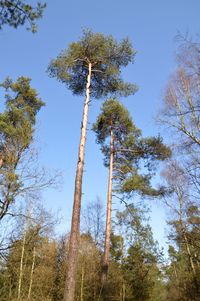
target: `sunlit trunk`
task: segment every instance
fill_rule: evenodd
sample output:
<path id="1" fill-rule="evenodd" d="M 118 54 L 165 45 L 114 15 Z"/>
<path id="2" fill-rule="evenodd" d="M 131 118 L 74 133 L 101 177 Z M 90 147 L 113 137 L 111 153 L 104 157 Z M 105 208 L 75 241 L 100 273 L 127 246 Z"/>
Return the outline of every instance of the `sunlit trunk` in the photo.
<path id="1" fill-rule="evenodd" d="M 113 150 L 113 144 L 114 142 L 113 131 L 111 127 L 110 136 L 110 152 L 109 171 L 108 187 L 107 198 L 107 208 L 106 227 L 106 235 L 105 240 L 104 251 L 102 267 L 102 285 L 103 285 L 107 277 L 109 262 L 110 245 L 111 227 L 111 223 L 112 203 L 112 189 L 113 169 L 113 159 L 114 155 Z"/>
<path id="2" fill-rule="evenodd" d="M 82 182 L 84 162 L 84 154 L 86 138 L 87 127 L 88 113 L 90 97 L 90 86 L 92 70 L 92 66 L 89 62 L 86 90 L 86 94 L 83 113 L 83 117 L 81 125 L 81 134 L 79 148 L 77 167 L 76 174 L 75 183 L 74 200 L 72 217 L 71 226 L 70 238 L 69 242 L 68 265 L 65 287 L 64 296 L 64 301 L 74 301 L 75 288 L 77 265 L 78 249 L 79 245 L 80 227 L 80 214 L 81 206 L 82 186 Z"/>
<path id="3" fill-rule="evenodd" d="M 25 250 L 26 236 L 26 231 L 25 231 L 22 243 L 22 249 L 21 253 L 20 266 L 19 274 L 18 289 L 18 295 L 17 299 L 20 300 L 21 298 L 21 288 L 22 282 L 23 270 L 23 266 L 24 254 Z"/>
<path id="4" fill-rule="evenodd" d="M 179 220 L 181 228 L 181 231 L 183 236 L 184 242 L 186 246 L 186 250 L 189 258 L 191 270 L 192 270 L 193 276 L 195 276 L 195 274 L 196 274 L 194 265 L 192 256 L 188 242 L 188 240 L 185 232 L 185 228 L 183 224 L 183 200 L 181 196 L 179 198 L 179 211 L 180 209 L 179 216 Z"/>
<path id="5" fill-rule="evenodd" d="M 182 197 L 179 197 L 179 201 L 180 211 L 179 215 L 180 221 L 181 230 L 183 237 L 184 242 L 186 247 L 186 251 L 189 259 L 190 266 L 193 276 L 194 283 L 196 288 L 196 291 L 199 292 L 199 289 L 196 277 L 196 270 L 194 264 L 192 255 L 188 241 L 187 236 L 185 230 L 185 226 L 183 224 L 183 201 Z"/>
<path id="6" fill-rule="evenodd" d="M 30 300 L 31 296 L 32 287 L 33 279 L 33 275 L 35 264 L 35 248 L 34 246 L 33 253 L 33 257 L 31 270 L 30 279 L 29 287 L 28 296 L 28 300 Z"/>
<path id="7" fill-rule="evenodd" d="M 191 251 L 189 246 L 187 237 L 185 233 L 185 232 L 183 233 L 185 244 L 186 244 L 186 248 L 189 259 L 192 272 L 195 277 L 196 274 L 195 267 L 194 265 L 192 256 Z"/>
<path id="8" fill-rule="evenodd" d="M 85 271 L 84 262 L 82 267 L 81 274 L 81 290 L 80 297 L 80 301 L 84 301 L 83 297 L 84 291 L 84 277 Z"/>

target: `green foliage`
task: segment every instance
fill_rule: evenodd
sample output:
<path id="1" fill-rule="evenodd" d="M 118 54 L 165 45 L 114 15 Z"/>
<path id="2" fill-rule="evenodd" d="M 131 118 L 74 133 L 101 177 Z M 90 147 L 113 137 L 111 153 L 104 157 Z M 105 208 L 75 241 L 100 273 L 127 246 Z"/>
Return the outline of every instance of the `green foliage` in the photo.
<path id="1" fill-rule="evenodd" d="M 2 26 L 8 25 L 12 27 L 17 28 L 20 26 L 26 24 L 24 23 L 29 23 L 29 27 L 27 29 L 31 30 L 34 34 L 37 30 L 36 21 L 43 16 L 43 12 L 46 6 L 46 3 L 37 2 L 37 6 L 35 7 L 27 3 L 23 0 L 1 0 L 0 3 L 1 14 L 0 19 L 0 30 L 4 27 Z"/>
<path id="2" fill-rule="evenodd" d="M 177 219 L 170 220 L 171 232 L 169 238 L 173 244 L 169 246 L 169 250 L 170 264 L 166 268 L 166 276 L 168 280 L 167 285 L 167 298 L 173 301 L 184 300 L 182 301 L 191 300 L 195 301 L 199 300 L 200 273 L 199 269 L 200 255 L 199 249 L 200 245 L 199 234 L 200 234 L 200 230 L 199 207 L 191 203 L 186 210 L 185 215 L 184 213 L 185 219 L 181 221 Z"/>
<path id="3" fill-rule="evenodd" d="M 110 252 L 111 258 L 113 258 L 117 263 L 120 260 L 123 254 L 123 248 L 124 240 L 122 236 L 120 235 L 115 235 L 112 231 L 111 235 L 110 248 Z"/>
<path id="4" fill-rule="evenodd" d="M 130 133 L 134 131 L 135 135 L 139 135 L 140 131 L 136 128 L 128 111 L 120 102 L 115 99 L 107 99 L 102 105 L 101 109 L 101 113 L 97 118 L 96 122 L 93 126 L 93 129 L 97 136 L 96 135 L 96 140 L 98 144 L 104 144 L 106 140 L 110 135 L 110 129 L 112 128 L 115 139 L 120 141 L 125 140 L 126 136 Z"/>
<path id="5" fill-rule="evenodd" d="M 120 293 L 124 296 L 124 300 L 150 301 L 160 300 L 164 300 L 163 298 L 164 286 L 160 267 L 162 260 L 162 254 L 158 248 L 157 242 L 154 241 L 151 229 L 148 223 L 148 220 L 145 215 L 145 211 L 138 208 L 133 205 L 127 205 L 127 208 L 121 212 L 117 212 L 116 221 L 115 232 L 124 233 L 124 239 L 120 240 L 121 235 L 114 235 L 115 250 L 121 250 L 120 258 L 112 256 L 112 259 L 118 263 L 119 275 L 121 275 L 121 282 L 118 288 L 118 296 Z M 120 249 L 116 242 L 121 240 Z M 121 297 L 119 300 L 123 300 Z"/>
<path id="6" fill-rule="evenodd" d="M 158 249 L 157 243 L 153 239 L 152 232 L 144 211 L 130 204 L 123 212 L 117 212 L 116 221 L 111 237 L 111 254 L 110 265 L 107 282 L 100 299 L 99 297 L 101 289 L 101 258 L 102 248 L 98 246 L 90 235 L 86 233 L 82 233 L 80 237 L 80 243 L 78 251 L 78 265 L 76 277 L 76 285 L 75 300 L 93 301 L 97 301 L 101 300 L 105 301 L 132 301 L 136 300 L 147 301 L 167 301 L 164 298 L 164 284 L 161 269 L 161 255 Z M 16 239 L 11 242 L 7 255 L 0 264 L 0 292 L 2 301 L 11 300 L 16 300 L 17 295 L 22 247 L 24 244 L 25 248 L 23 259 L 23 272 L 21 290 L 21 300 L 27 300 L 30 284 L 34 247 L 35 249 L 35 258 L 34 271 L 32 275 L 32 279 L 31 300 L 58 301 L 63 300 L 64 287 L 66 270 L 68 263 L 68 239 L 62 238 L 59 242 L 51 238 L 49 224 L 44 217 L 41 216 L 42 223 L 38 224 L 39 218 L 29 220 L 24 230 L 20 230 L 20 234 Z"/>
<path id="7" fill-rule="evenodd" d="M 169 148 L 163 144 L 161 137 L 156 137 L 142 138 L 141 134 L 141 130 L 137 129 L 128 111 L 120 102 L 115 99 L 108 99 L 103 104 L 101 110 L 96 122 L 93 126 L 93 129 L 96 134 L 96 142 L 99 144 L 104 155 L 104 162 L 105 166 L 109 166 L 110 149 L 109 140 L 110 134 L 112 129 L 114 142 L 113 143 L 114 163 L 113 178 L 117 185 L 118 192 L 127 193 L 137 192 L 142 195 L 157 196 L 163 195 L 166 192 L 164 188 L 155 189 L 151 187 L 151 178 L 154 172 L 155 162 L 167 159 L 172 154 Z M 146 170 L 146 174 L 143 175 L 139 174 L 140 170 Z"/>
<path id="8" fill-rule="evenodd" d="M 48 72 L 51 77 L 55 77 L 64 84 L 76 95 L 83 95 L 85 92 L 89 64 L 92 65 L 91 90 L 91 96 L 95 98 L 103 97 L 109 94 L 114 94 L 118 93 L 125 96 L 132 94 L 136 91 L 136 86 L 129 83 L 124 83 L 121 77 L 121 68 L 126 66 L 134 60 L 135 53 L 128 39 L 124 39 L 121 43 L 117 43 L 112 36 L 105 36 L 100 33 L 94 33 L 90 30 L 84 30 L 82 38 L 77 42 L 71 43 L 67 49 L 62 51 L 58 57 L 54 60 L 52 60 L 48 68 Z"/>
<path id="9" fill-rule="evenodd" d="M 5 111 L 0 114 L 0 157 L 1 161 L 0 168 L 0 191 L 1 195 L 0 206 L 0 218 L 2 218 L 6 213 L 10 204 L 14 201 L 15 197 L 20 189 L 21 188 L 22 190 L 23 184 L 20 180 L 17 172 L 17 168 L 23 156 L 28 150 L 33 138 L 34 128 L 36 120 L 36 116 L 40 109 L 44 104 L 39 98 L 35 89 L 31 88 L 29 78 L 19 77 L 15 83 L 10 79 L 8 77 L 1 86 L 6 90 L 5 100 Z"/>
<path id="10" fill-rule="evenodd" d="M 140 146 L 141 156 L 142 154 L 143 158 L 149 160 L 147 159 L 151 158 L 151 160 L 159 160 L 163 161 L 170 157 L 171 156 L 171 152 L 170 148 L 163 144 L 163 142 L 162 137 L 158 136 L 159 137 L 152 137 L 144 138 L 140 140 Z"/>
<path id="11" fill-rule="evenodd" d="M 97 247 L 91 236 L 83 233 L 81 236 L 81 242 L 79 247 L 78 264 L 77 280 L 76 299 L 74 300 L 98 300 L 98 296 L 100 289 L 101 281 L 100 283 L 101 261 L 100 251 Z"/>
<path id="12" fill-rule="evenodd" d="M 151 185 L 151 181 L 150 183 L 151 177 L 152 176 L 147 175 L 131 174 L 122 184 L 121 191 L 126 193 L 130 193 L 134 191 L 139 193 L 143 196 L 152 196 L 157 197 L 155 196 L 160 196 L 164 195 L 166 190 L 165 189 L 164 187 L 161 187 L 157 189 L 154 189 Z"/>
<path id="13" fill-rule="evenodd" d="M 56 251 L 57 245 L 53 237 L 53 227 L 55 222 L 49 213 L 45 211 L 43 207 L 39 206 L 35 206 L 35 202 L 27 204 L 27 209 L 20 211 L 13 221 L 12 218 L 12 234 L 8 239 L 10 243 L 8 250 L 0 253 L 2 259 L 0 262 L 0 281 L 2 281 L 2 285 L 0 288 L 1 301 L 14 300 L 41 300 L 48 301 L 52 294 L 55 278 L 55 271 Z M 21 278 L 20 294 L 19 291 L 19 282 Z"/>
<path id="14" fill-rule="evenodd" d="M 36 249 L 36 255 L 34 265 L 33 283 L 31 300 L 47 300 L 48 295 L 49 291 L 52 287 L 54 282 L 54 272 L 55 248 L 55 244 L 46 238 L 39 235 L 35 229 L 33 229 L 26 233 L 26 237 L 25 250 L 23 262 L 23 268 L 22 287 L 21 292 L 22 300 L 26 300 L 28 294 L 30 283 L 31 271 L 33 263 L 33 253 Z M 2 294 L 6 297 L 1 300 L 8 300 L 9 296 L 9 289 L 13 301 L 17 296 L 18 284 L 19 280 L 19 276 L 21 257 L 23 238 L 17 241 L 11 246 L 11 250 L 8 257 L 5 271 L 2 275 L 2 279 L 4 279 L 4 290 L 2 287 Z"/>
<path id="15" fill-rule="evenodd" d="M 163 174 L 171 192 L 170 194 L 165 196 L 165 203 L 173 213 L 173 215 L 168 222 L 170 226 L 169 239 L 172 244 L 169 249 L 170 263 L 167 267 L 166 272 L 168 280 L 167 291 L 167 298 L 174 300 L 199 300 L 200 291 L 199 290 L 200 283 L 199 282 L 199 274 L 200 252 L 199 253 L 200 242 L 199 238 L 200 232 L 199 205 L 193 194 L 193 185 L 191 188 L 190 177 L 185 169 L 176 160 L 168 163 L 167 169 L 163 173 Z"/>
<path id="16" fill-rule="evenodd" d="M 128 251 L 128 254 L 124 267 L 127 271 L 126 276 L 126 278 L 130 286 L 132 294 L 132 300 L 142 301 L 146 300 L 150 300 L 151 293 L 153 289 L 155 283 L 155 278 L 151 277 L 150 268 L 152 273 L 152 268 L 156 268 L 155 261 L 156 261 L 154 257 L 150 254 L 143 252 L 145 251 L 140 248 L 142 247 L 135 245 L 137 246 L 131 246 Z"/>

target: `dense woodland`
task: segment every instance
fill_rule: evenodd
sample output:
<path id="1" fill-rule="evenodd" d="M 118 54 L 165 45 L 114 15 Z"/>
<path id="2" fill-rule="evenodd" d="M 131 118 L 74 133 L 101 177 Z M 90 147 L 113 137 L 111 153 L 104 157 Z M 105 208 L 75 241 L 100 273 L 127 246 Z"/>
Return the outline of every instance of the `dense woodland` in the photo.
<path id="1" fill-rule="evenodd" d="M 80 39 L 72 43 L 47 65 L 47 72 L 50 77 L 55 78 L 75 95 L 80 95 L 83 99 L 83 114 L 76 172 L 71 229 L 60 238 L 55 231 L 60 219 L 54 217 L 44 208 L 40 199 L 40 193 L 47 188 L 60 186 L 60 176 L 58 172 L 51 174 L 41 167 L 35 147 L 34 138 L 37 131 L 37 115 L 45 104 L 31 84 L 31 79 L 22 75 L 15 79 L 7 77 L 0 87 L 3 96 L 1 100 L 4 104 L 0 117 L 0 301 L 22 300 L 56 301 L 200 301 L 200 107 L 200 41 L 179 34 L 176 55 L 177 68 L 166 83 L 161 109 L 157 113 L 157 122 L 163 127 L 168 137 L 166 144 L 160 135 L 145 137 L 134 122 L 134 118 L 123 104 L 121 99 L 134 94 L 138 89 L 136 83 L 126 83 L 123 78 L 123 69 L 134 61 L 136 52 L 128 38 L 118 42 L 112 35 L 107 36 L 85 28 Z M 108 172 L 107 207 L 98 198 L 81 209 L 82 185 L 84 178 L 84 157 L 90 106 L 96 98 L 102 101 L 100 111 L 92 127 L 99 149 L 103 156 L 103 163 Z M 37 22 L 45 11 L 46 3 L 38 3 L 36 9 L 23 1 L 12 1 L 2 0 L 0 4 L 0 31 L 6 26 L 16 27 L 27 26 L 33 32 L 37 32 Z M 149 209 L 144 199 L 148 199 L 148 204 L 156 200 L 165 208 L 168 218 L 168 257 L 154 238 L 149 219 Z M 160 176 L 160 185 L 155 188 L 153 178 Z M 113 211 L 113 201 L 118 204 L 118 210 Z"/>

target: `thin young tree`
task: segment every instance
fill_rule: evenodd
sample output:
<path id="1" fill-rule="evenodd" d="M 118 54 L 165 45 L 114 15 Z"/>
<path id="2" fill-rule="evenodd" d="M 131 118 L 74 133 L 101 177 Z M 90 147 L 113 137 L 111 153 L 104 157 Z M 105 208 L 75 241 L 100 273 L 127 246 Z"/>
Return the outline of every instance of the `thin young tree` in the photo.
<path id="1" fill-rule="evenodd" d="M 48 70 L 50 76 L 55 77 L 69 88 L 76 95 L 85 95 L 83 115 L 81 126 L 81 134 L 79 148 L 75 182 L 74 201 L 71 226 L 69 249 L 69 263 L 66 281 L 64 301 L 74 301 L 75 279 L 77 264 L 77 257 L 80 227 L 80 215 L 82 188 L 82 181 L 84 161 L 84 153 L 86 137 L 88 114 L 90 100 L 90 96 L 94 98 L 100 98 L 110 94 L 119 94 L 125 96 L 132 94 L 136 91 L 136 86 L 132 84 L 124 82 L 121 76 L 121 68 L 126 66 L 134 60 L 135 53 L 129 40 L 125 39 L 118 44 L 112 36 L 105 36 L 100 33 L 93 33 L 89 30 L 85 30 L 81 39 L 77 42 L 71 43 L 67 49 L 62 51 L 58 57 L 50 63 Z"/>
<path id="2" fill-rule="evenodd" d="M 141 131 L 136 128 L 128 111 L 120 102 L 115 99 L 109 99 L 103 103 L 100 114 L 97 119 L 96 123 L 92 126 L 97 136 L 97 143 L 101 145 L 101 149 L 105 157 L 104 162 L 109 169 L 107 200 L 107 208 L 106 233 L 102 269 L 102 285 L 104 284 L 107 276 L 109 263 L 111 228 L 111 224 L 113 181 L 113 179 L 118 186 L 118 190 L 121 192 L 131 193 L 132 191 L 136 191 L 144 195 L 149 195 L 156 196 L 161 194 L 163 190 L 158 190 L 151 187 L 150 180 L 151 177 L 150 170 L 153 161 L 166 159 L 170 154 L 170 150 L 163 144 L 160 138 L 141 138 Z M 140 161 L 145 161 L 149 168 L 148 174 L 143 176 L 139 174 L 139 165 Z"/>

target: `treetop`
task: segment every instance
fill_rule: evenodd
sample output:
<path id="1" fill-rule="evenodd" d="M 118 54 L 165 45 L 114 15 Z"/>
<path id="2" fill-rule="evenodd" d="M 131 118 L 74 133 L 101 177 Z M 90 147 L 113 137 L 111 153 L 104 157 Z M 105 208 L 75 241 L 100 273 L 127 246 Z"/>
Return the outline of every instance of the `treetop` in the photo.
<path id="1" fill-rule="evenodd" d="M 58 80 L 67 85 L 70 90 L 72 90 L 73 94 L 80 95 L 84 94 L 87 78 L 89 66 L 90 64 L 92 73 L 91 80 L 91 96 L 98 98 L 106 96 L 109 94 L 117 94 L 127 96 L 134 93 L 137 89 L 134 84 L 124 82 L 121 76 L 121 68 L 126 67 L 129 63 L 133 63 L 135 55 L 135 51 L 127 38 L 118 43 L 111 35 L 105 36 L 100 33 L 94 33 L 90 30 L 84 30 L 82 38 L 77 42 L 72 42 L 69 47 L 61 52 L 56 59 L 52 60 L 48 68 L 48 72 L 51 77 L 56 77 Z"/>
<path id="2" fill-rule="evenodd" d="M 112 128 L 114 135 L 115 136 L 119 136 L 126 135 L 126 134 L 139 131 L 135 126 L 128 110 L 116 99 L 111 98 L 105 101 L 104 101 L 101 108 L 101 112 L 98 117 L 96 122 L 93 126 L 93 130 L 97 135 L 97 143 L 103 144 L 108 136 L 110 135 L 110 131 Z"/>

